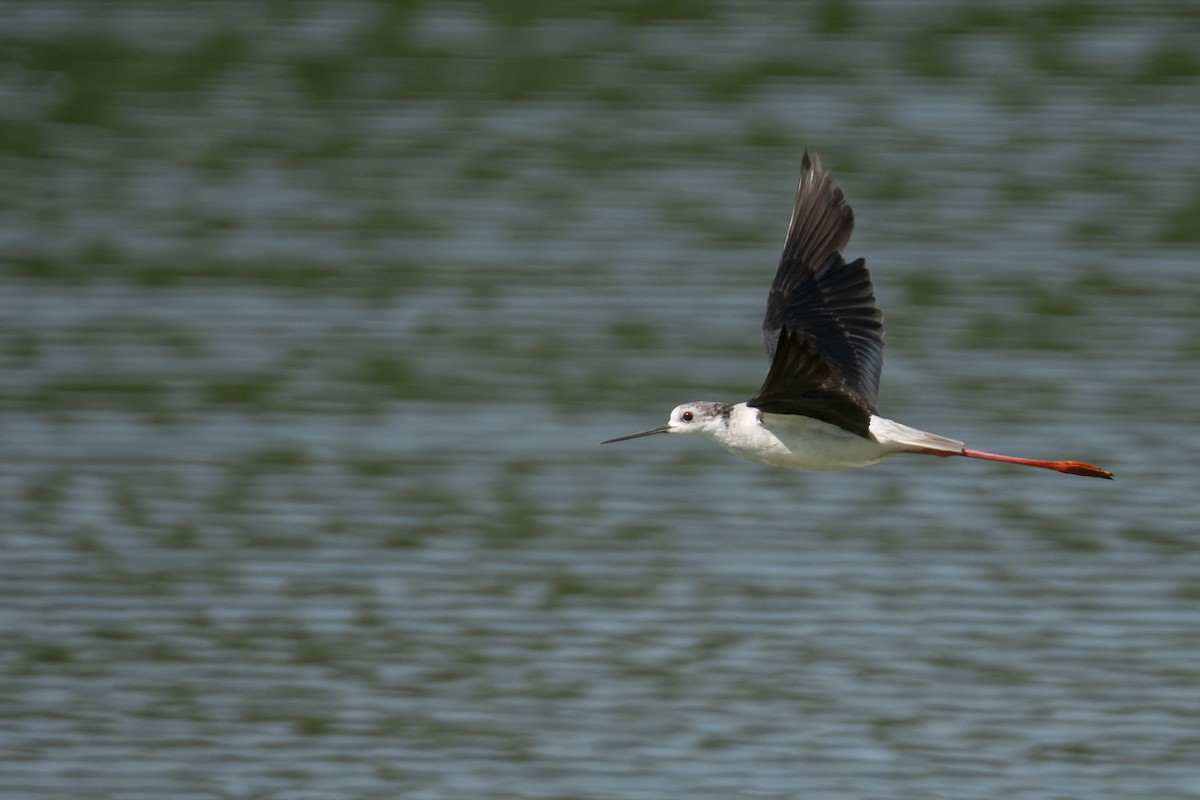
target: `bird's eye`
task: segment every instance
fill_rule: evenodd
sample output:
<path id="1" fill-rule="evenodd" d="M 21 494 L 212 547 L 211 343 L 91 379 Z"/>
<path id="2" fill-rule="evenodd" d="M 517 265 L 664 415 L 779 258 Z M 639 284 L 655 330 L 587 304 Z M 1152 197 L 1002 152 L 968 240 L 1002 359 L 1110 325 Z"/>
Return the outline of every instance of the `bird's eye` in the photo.
<path id="1" fill-rule="evenodd" d="M 681 419 L 686 422 L 690 422 L 694 420 L 694 415 L 692 411 L 686 411 L 681 414 Z"/>

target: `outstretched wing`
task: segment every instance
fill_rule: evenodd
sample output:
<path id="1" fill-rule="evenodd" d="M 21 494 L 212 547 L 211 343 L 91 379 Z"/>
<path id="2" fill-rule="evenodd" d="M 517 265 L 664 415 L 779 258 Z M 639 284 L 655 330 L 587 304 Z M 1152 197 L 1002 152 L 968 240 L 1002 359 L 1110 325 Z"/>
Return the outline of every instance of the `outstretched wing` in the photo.
<path id="1" fill-rule="evenodd" d="M 797 352 L 787 356 L 786 363 L 794 367 L 802 354 L 804 366 L 815 360 L 821 362 L 827 374 L 820 382 L 820 392 L 838 394 L 869 414 L 876 410 L 883 349 L 882 313 L 876 308 L 871 279 L 863 258 L 847 264 L 842 254 L 853 230 L 854 213 L 816 156 L 805 151 L 792 215 L 781 260 L 769 294 L 762 332 L 773 367 L 760 397 L 771 387 L 773 396 L 787 383 L 782 375 L 779 354 L 786 330 L 798 341 L 793 344 Z"/>

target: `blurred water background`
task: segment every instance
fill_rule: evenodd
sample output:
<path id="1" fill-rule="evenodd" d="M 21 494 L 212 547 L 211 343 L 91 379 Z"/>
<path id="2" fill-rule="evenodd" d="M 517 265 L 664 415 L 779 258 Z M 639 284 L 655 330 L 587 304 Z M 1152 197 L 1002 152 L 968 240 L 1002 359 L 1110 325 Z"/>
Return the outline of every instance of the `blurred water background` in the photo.
<path id="1" fill-rule="evenodd" d="M 73 2 L 0 3 L 0 796 L 7 798 L 1010 798 L 1200 798 L 1200 368 L 1200 12 L 1193 2 L 868 0 L 800 2 Z M 1000 453 L 1089 460 L 1116 471 L 1115 483 L 964 460 L 910 459 L 841 474 L 792 473 L 740 462 L 704 442 L 651 439 L 599 448 L 599 439 L 659 425 L 678 401 L 749 398 L 767 370 L 757 330 L 806 144 L 833 170 L 858 215 L 849 255 L 868 257 L 888 326 L 884 414 Z"/>

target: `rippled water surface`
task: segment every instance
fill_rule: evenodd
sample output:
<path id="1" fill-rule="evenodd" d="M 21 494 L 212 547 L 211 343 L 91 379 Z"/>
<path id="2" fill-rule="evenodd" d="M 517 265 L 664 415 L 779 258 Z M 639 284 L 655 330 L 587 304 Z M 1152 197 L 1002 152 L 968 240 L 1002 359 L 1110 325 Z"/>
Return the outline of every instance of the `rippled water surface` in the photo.
<path id="1" fill-rule="evenodd" d="M 0 797 L 143 798 L 1200 798 L 1200 368 L 1200 56 L 1200 17 L 1192 4 L 871 2 L 840 3 L 73 3 L 7 2 L 0 41 L 0 717 Z M 901 459 L 849 474 L 790 473 L 735 460 L 710 444 L 659 437 L 599 448 L 598 440 L 656 425 L 682 400 L 749 398 L 766 372 L 757 328 L 805 145 L 819 152 L 855 207 L 859 227 L 848 254 L 868 257 L 889 329 L 883 413 L 988 450 L 1093 461 L 1117 473 L 1113 483 L 967 460 Z"/>

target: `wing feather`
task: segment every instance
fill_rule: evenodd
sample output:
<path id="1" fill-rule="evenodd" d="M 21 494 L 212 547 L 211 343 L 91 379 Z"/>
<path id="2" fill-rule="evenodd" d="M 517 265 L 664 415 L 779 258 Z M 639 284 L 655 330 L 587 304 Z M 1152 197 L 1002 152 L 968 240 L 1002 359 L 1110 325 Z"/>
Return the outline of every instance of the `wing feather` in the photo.
<path id="1" fill-rule="evenodd" d="M 873 414 L 876 409 L 883 350 L 882 314 L 876 307 L 872 281 L 863 258 L 847 263 L 842 254 L 854 228 L 854 216 L 840 189 L 835 186 L 831 175 L 822 168 L 819 159 L 806 151 L 781 261 L 768 296 L 767 308 L 761 330 L 774 373 L 784 330 L 804 341 L 795 343 L 807 359 L 820 359 L 829 373 L 822 381 L 821 392 L 841 393 L 851 404 Z"/>
<path id="2" fill-rule="evenodd" d="M 870 421 L 873 410 L 842 388 L 831 371 L 828 363 L 817 351 L 811 339 L 785 328 L 781 332 L 768 375 L 756 396 L 746 404 L 767 413 L 803 415 L 834 425 L 865 438 L 870 438 Z"/>

